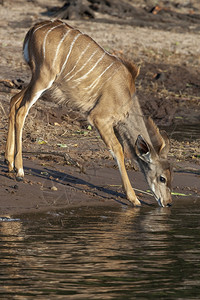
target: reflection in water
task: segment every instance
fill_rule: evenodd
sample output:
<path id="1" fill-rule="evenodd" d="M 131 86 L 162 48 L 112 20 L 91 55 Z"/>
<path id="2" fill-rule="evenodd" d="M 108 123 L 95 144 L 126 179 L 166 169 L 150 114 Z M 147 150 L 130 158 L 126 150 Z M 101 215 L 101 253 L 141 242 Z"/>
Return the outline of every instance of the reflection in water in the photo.
<path id="1" fill-rule="evenodd" d="M 199 218 L 200 211 L 199 207 L 194 207 L 189 210 L 177 208 L 170 209 L 164 208 L 144 208 L 130 209 L 101 207 L 92 209 L 87 207 L 68 210 L 57 213 L 19 216 L 21 221 L 9 222 L 0 222 L 0 249 L 1 253 L 0 266 L 0 299 L 29 299 L 34 298 L 43 299 L 134 299 L 138 297 L 142 299 L 199 299 L 200 289 L 200 276 L 199 259 L 200 255 Z"/>

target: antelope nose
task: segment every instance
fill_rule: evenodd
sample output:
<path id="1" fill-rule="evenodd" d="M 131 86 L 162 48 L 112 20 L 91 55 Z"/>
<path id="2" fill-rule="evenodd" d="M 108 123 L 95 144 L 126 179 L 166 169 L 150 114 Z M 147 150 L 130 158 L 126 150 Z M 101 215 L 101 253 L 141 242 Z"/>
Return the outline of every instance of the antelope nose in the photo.
<path id="1" fill-rule="evenodd" d="M 171 196 L 168 200 L 167 202 L 166 200 L 166 207 L 171 207 L 172 205 L 172 201 Z"/>

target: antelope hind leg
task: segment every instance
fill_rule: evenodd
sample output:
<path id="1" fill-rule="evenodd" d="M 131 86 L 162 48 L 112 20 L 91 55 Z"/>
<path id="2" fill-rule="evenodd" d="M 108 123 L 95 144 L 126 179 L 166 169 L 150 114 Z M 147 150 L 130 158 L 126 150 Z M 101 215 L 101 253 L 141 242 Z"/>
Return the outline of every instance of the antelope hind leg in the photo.
<path id="1" fill-rule="evenodd" d="M 15 168 L 17 172 L 16 179 L 19 180 L 23 180 L 24 174 L 23 166 L 22 153 L 22 132 L 25 120 L 27 115 L 29 111 L 32 106 L 46 90 L 50 88 L 53 83 L 54 80 L 48 80 L 48 78 L 43 78 L 41 74 L 42 74 L 42 70 L 40 70 L 41 72 L 40 76 L 37 77 L 37 80 L 33 80 L 26 89 L 23 98 L 17 111 L 16 110 L 15 125 L 15 139 L 16 147 L 15 164 Z"/>
<path id="2" fill-rule="evenodd" d="M 15 123 L 16 111 L 20 105 L 24 95 L 25 89 L 23 90 L 14 96 L 12 98 L 10 102 L 10 106 L 9 121 L 7 139 L 5 151 L 5 161 L 8 165 L 8 170 L 9 172 L 13 172 L 14 170 L 14 165 L 15 145 Z"/>

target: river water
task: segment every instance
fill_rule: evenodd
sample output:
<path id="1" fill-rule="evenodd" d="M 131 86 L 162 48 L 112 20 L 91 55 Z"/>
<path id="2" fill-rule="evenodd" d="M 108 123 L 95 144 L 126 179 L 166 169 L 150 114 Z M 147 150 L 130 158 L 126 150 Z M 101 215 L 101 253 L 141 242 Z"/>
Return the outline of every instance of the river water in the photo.
<path id="1" fill-rule="evenodd" d="M 125 208 L 121 206 L 113 208 L 107 207 L 86 207 L 69 209 L 57 212 L 23 215 L 16 219 L 0 219 L 0 299 L 188 299 L 200 299 L 200 203 L 191 200 L 191 204 L 177 200 L 173 208 L 144 207 L 140 208 Z"/>

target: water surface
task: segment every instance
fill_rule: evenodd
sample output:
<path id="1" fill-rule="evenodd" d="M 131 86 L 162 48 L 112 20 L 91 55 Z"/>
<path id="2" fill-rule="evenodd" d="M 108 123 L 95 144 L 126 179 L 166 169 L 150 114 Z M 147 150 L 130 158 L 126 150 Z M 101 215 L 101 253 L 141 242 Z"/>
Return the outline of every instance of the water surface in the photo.
<path id="1" fill-rule="evenodd" d="M 200 295 L 200 203 L 177 202 L 173 208 L 144 207 L 136 209 L 128 209 L 121 206 L 116 208 L 102 207 L 87 207 L 70 209 L 57 212 L 38 214 L 22 215 L 15 220 L 0 219 L 0 299 L 42 299 L 199 299 Z"/>

